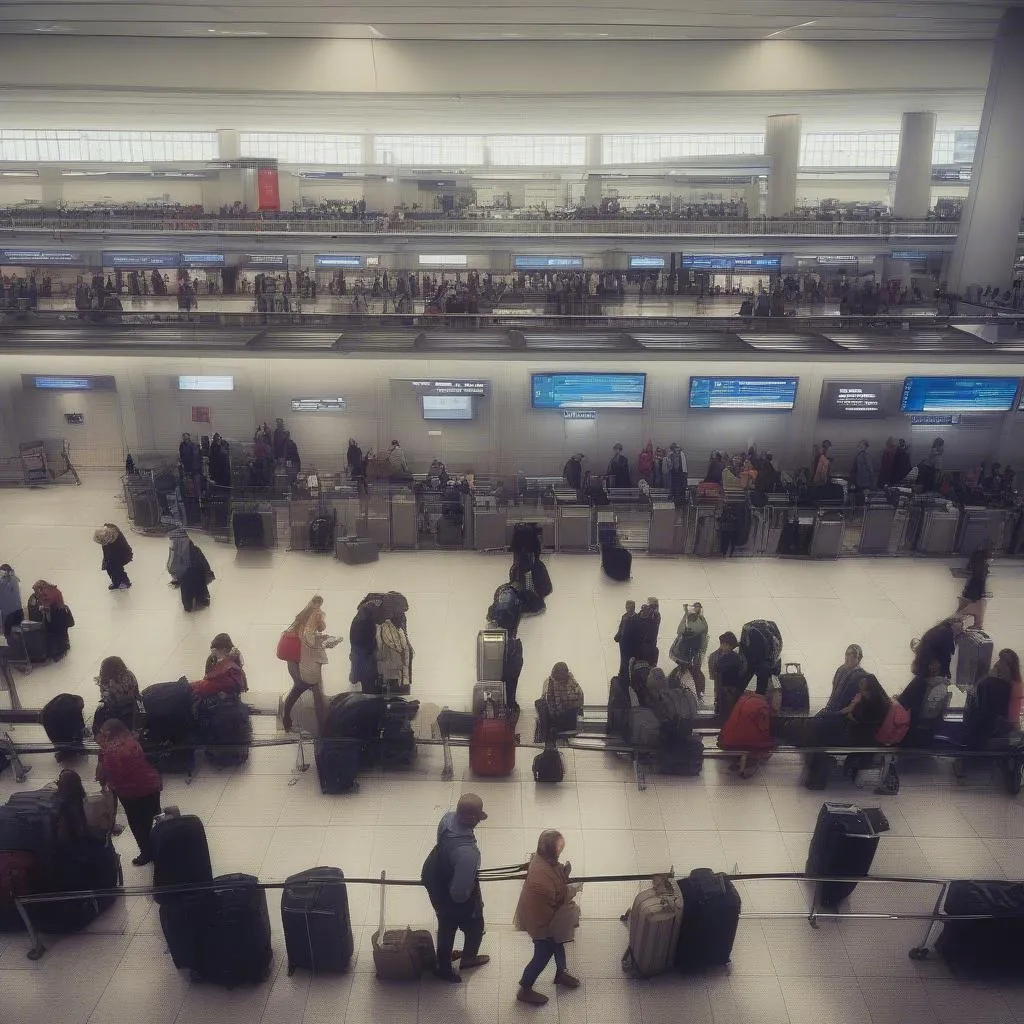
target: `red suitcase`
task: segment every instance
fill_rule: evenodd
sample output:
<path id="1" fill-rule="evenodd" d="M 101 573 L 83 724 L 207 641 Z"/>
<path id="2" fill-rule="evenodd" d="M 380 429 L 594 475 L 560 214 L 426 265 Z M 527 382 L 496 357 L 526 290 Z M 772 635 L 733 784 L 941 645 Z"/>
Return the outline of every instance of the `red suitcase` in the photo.
<path id="1" fill-rule="evenodd" d="M 478 718 L 474 724 L 470 738 L 469 753 L 470 767 L 473 774 L 480 776 L 509 776 L 515 769 L 515 735 L 513 725 L 502 718 Z"/>

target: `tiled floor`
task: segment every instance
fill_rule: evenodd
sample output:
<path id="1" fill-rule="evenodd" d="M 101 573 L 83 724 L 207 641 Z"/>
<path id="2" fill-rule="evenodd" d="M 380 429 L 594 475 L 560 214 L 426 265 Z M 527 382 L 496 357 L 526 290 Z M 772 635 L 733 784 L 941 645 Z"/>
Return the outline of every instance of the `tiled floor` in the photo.
<path id="1" fill-rule="evenodd" d="M 270 893 L 276 955 L 272 979 L 256 989 L 231 991 L 192 985 L 172 968 L 150 900 L 132 897 L 103 917 L 89 934 L 56 940 L 40 962 L 26 960 L 24 935 L 0 935 L 0 1020 L 14 1024 L 152 1024 L 434 1021 L 691 1022 L 695 1024 L 1024 1022 L 1024 991 L 955 979 L 938 958 L 915 964 L 905 954 L 921 937 L 920 923 L 879 920 L 824 921 L 813 931 L 802 918 L 806 896 L 800 883 L 744 883 L 744 913 L 731 967 L 704 977 L 631 982 L 620 971 L 625 932 L 618 920 L 636 886 L 589 884 L 581 897 L 584 919 L 570 958 L 584 985 L 536 1012 L 513 1002 L 528 943 L 510 924 L 518 886 L 488 885 L 486 950 L 494 961 L 461 986 L 380 984 L 373 978 L 370 938 L 379 914 L 376 889 L 354 883 L 349 889 L 359 950 L 352 972 L 334 980 L 286 973 L 275 890 Z M 756 779 L 741 783 L 709 761 L 701 779 L 653 778 L 646 792 L 637 792 L 629 766 L 601 753 L 570 754 L 566 782 L 554 790 L 534 787 L 525 750 L 512 780 L 471 780 L 463 748 L 455 750 L 456 782 L 440 781 L 440 750 L 426 747 L 412 773 L 366 776 L 357 795 L 324 797 L 311 773 L 295 773 L 293 748 L 257 749 L 244 769 L 224 772 L 203 765 L 191 785 L 168 777 L 164 799 L 204 817 L 216 872 L 249 871 L 270 882 L 317 863 L 340 865 L 350 877 L 416 877 L 438 818 L 464 788 L 480 791 L 491 816 L 478 833 L 487 865 L 520 861 L 544 826 L 563 830 L 575 873 L 636 872 L 704 866 L 748 872 L 800 871 L 821 796 L 798 787 L 798 762 L 778 755 Z M 217 573 L 211 610 L 186 616 L 165 575 L 166 541 L 133 536 L 132 590 L 109 594 L 90 533 L 103 520 L 124 521 L 115 477 L 93 475 L 82 488 L 0 492 L 0 560 L 13 563 L 27 588 L 40 576 L 59 583 L 78 620 L 67 660 L 18 679 L 23 703 L 36 708 L 59 691 L 81 692 L 93 708 L 97 665 L 106 654 L 122 655 L 144 683 L 200 673 L 210 637 L 226 629 L 245 653 L 251 689 L 270 703 L 287 682 L 273 651 L 280 630 L 313 592 L 323 593 L 330 626 L 344 635 L 356 601 L 369 590 L 396 588 L 408 594 L 416 662 L 415 693 L 423 702 L 464 704 L 472 682 L 474 639 L 494 587 L 507 572 L 504 557 L 451 552 L 386 554 L 375 564 L 350 568 L 325 557 L 283 552 L 248 557 L 196 535 Z M 603 701 L 618 655 L 611 639 L 625 598 L 661 598 L 666 648 L 685 601 L 702 600 L 713 634 L 756 616 L 776 618 L 783 629 L 786 659 L 800 661 L 820 702 L 848 642 L 863 644 L 866 663 L 893 692 L 907 680 L 910 638 L 954 606 L 957 586 L 945 562 L 869 560 L 829 562 L 635 560 L 635 581 L 624 587 L 605 580 L 593 556 L 550 557 L 555 590 L 545 615 L 524 621 L 523 703 L 533 698 L 553 660 L 566 659 L 593 702 Z M 1024 877 L 1024 805 L 1008 797 L 981 770 L 962 788 L 942 766 L 904 771 L 902 792 L 895 798 L 874 798 L 835 783 L 829 795 L 883 802 L 893 830 L 882 839 L 874 870 L 904 876 Z M 988 626 L 999 646 L 1023 647 L 1024 568 L 1004 561 L 994 571 Z M 927 911 L 934 890 L 907 885 L 859 887 L 850 909 L 867 913 Z M 390 890 L 387 921 L 430 927 L 429 907 L 419 889 Z M 348 685 L 344 645 L 325 672 L 329 692 Z M 144 884 L 148 871 L 131 867 L 132 839 L 118 839 L 128 883 Z M 41 785 L 55 776 L 52 757 L 38 755 L 29 785 Z M 7 771 L 0 776 L 0 799 L 16 787 Z"/>

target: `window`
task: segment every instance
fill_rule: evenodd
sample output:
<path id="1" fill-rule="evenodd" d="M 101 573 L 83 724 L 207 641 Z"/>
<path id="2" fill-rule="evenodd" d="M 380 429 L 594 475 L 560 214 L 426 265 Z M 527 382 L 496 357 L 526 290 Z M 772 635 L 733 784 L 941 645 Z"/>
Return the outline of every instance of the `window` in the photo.
<path id="1" fill-rule="evenodd" d="M 823 133 L 811 133 L 804 135 L 801 141 L 800 168 L 833 167 L 867 167 L 894 168 L 897 163 L 900 133 L 896 131 L 880 131 L 875 132 Z"/>
<path id="2" fill-rule="evenodd" d="M 603 163 L 607 165 L 624 164 L 653 163 L 676 159 L 698 157 L 755 154 L 764 154 L 764 136 L 760 134 L 718 134 L 678 134 L 608 135 L 603 137 Z"/>
<path id="3" fill-rule="evenodd" d="M 450 167 L 479 166 L 483 164 L 483 138 L 478 136 L 380 135 L 374 137 L 374 159 L 377 164 L 412 166 Z"/>
<path id="4" fill-rule="evenodd" d="M 538 136 L 492 136 L 487 139 L 490 153 L 490 163 L 494 166 L 516 167 L 559 166 L 583 166 L 586 160 L 586 136 L 542 135 Z"/>
<path id="5" fill-rule="evenodd" d="M 362 164 L 362 139 L 359 135 L 243 132 L 239 134 L 241 156 L 275 158 L 282 163 L 294 164 L 349 165 Z"/>
<path id="6" fill-rule="evenodd" d="M 42 162 L 71 161 L 113 163 L 131 163 L 177 161 L 207 161 L 217 158 L 216 134 L 212 132 L 147 132 L 137 131 L 0 129 L 0 160 Z"/>

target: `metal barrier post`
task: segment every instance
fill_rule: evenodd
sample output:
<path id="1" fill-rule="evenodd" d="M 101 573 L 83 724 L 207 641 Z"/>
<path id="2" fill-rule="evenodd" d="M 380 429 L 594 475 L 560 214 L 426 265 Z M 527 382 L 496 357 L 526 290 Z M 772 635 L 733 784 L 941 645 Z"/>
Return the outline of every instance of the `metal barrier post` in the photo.
<path id="1" fill-rule="evenodd" d="M 940 891 L 933 908 L 932 915 L 927 924 L 923 939 L 920 945 L 913 947 L 907 955 L 913 960 L 925 960 L 929 954 L 929 944 L 932 932 L 939 918 L 949 885 L 948 880 L 941 883 Z"/>

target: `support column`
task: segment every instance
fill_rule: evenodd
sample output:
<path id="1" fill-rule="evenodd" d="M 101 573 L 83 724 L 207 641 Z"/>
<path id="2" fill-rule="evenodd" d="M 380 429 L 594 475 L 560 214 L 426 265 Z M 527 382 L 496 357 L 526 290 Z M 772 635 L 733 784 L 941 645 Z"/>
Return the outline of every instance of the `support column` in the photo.
<path id="1" fill-rule="evenodd" d="M 40 187 L 40 198 L 43 208 L 57 208 L 61 206 L 63 198 L 63 181 L 59 167 L 39 167 L 38 172 L 38 180 Z"/>
<path id="2" fill-rule="evenodd" d="M 371 134 L 363 134 L 361 137 L 361 162 L 364 167 L 374 166 L 375 162 L 375 137 Z"/>
<path id="3" fill-rule="evenodd" d="M 766 215 L 770 218 L 785 218 L 792 214 L 796 206 L 797 175 L 800 155 L 801 131 L 801 121 L 799 115 L 771 115 L 766 120 L 765 155 L 770 159 L 771 167 L 768 179 L 768 191 Z"/>
<path id="4" fill-rule="evenodd" d="M 218 160 L 238 160 L 241 156 L 240 132 L 232 129 L 219 129 L 217 133 L 218 153 Z"/>
<path id="5" fill-rule="evenodd" d="M 599 173 L 602 167 L 603 141 L 601 135 L 588 135 L 586 138 L 584 187 L 583 206 L 596 208 L 600 206 L 602 195 L 602 178 Z"/>
<path id="6" fill-rule="evenodd" d="M 963 211 L 947 284 L 948 290 L 963 295 L 970 285 L 994 285 L 1003 291 L 1011 285 L 1020 221 L 1024 208 L 1024 176 L 1021 172 L 1021 155 L 1024 151 L 1024 39 L 1024 8 L 1014 7 L 1003 14 L 995 41 L 989 79 L 967 201 Z"/>
<path id="7" fill-rule="evenodd" d="M 931 204 L 931 174 L 936 115 L 930 112 L 915 112 L 902 114 L 900 141 L 893 201 L 893 218 L 905 220 L 926 220 Z"/>

